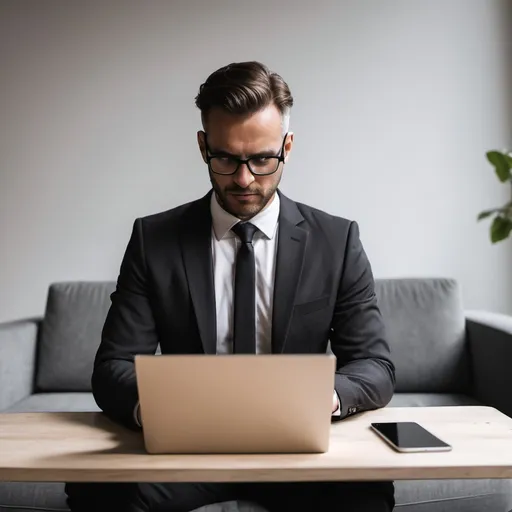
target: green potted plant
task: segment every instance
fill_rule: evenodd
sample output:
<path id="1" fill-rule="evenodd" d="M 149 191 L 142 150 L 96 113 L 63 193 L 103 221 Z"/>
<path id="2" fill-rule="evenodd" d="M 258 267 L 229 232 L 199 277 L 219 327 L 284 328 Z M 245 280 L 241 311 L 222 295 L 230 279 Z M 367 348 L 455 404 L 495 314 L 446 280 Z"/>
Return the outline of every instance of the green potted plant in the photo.
<path id="1" fill-rule="evenodd" d="M 493 216 L 493 220 L 490 227 L 490 239 L 493 244 L 507 239 L 512 230 L 512 200 L 501 207 L 482 211 L 478 216 L 478 221 Z M 499 180 L 503 183 L 508 182 L 512 184 L 512 152 L 489 151 L 486 155 L 488 160 L 492 165 Z"/>

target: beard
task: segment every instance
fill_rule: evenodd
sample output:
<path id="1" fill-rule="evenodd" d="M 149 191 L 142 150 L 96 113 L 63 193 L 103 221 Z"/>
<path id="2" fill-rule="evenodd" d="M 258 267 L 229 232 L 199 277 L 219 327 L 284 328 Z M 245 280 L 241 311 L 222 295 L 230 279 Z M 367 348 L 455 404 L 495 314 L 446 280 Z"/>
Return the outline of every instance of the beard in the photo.
<path id="1" fill-rule="evenodd" d="M 280 182 L 280 175 L 268 188 L 263 188 L 253 183 L 249 188 L 242 188 L 235 183 L 223 188 L 217 183 L 210 172 L 210 180 L 220 206 L 226 211 L 232 215 L 244 221 L 248 220 L 256 215 L 266 207 L 274 196 Z M 241 194 L 250 194 L 249 198 L 245 199 Z"/>

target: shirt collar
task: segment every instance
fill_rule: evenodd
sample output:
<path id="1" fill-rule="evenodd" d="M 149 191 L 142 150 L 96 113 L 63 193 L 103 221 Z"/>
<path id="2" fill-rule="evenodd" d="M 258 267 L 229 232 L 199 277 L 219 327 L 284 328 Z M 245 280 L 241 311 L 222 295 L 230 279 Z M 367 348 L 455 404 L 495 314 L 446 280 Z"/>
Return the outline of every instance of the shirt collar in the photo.
<path id="1" fill-rule="evenodd" d="M 241 220 L 226 211 L 219 205 L 215 192 L 213 191 L 210 205 L 213 227 L 216 238 L 218 240 L 235 236 L 230 230 Z M 277 227 L 280 209 L 280 203 L 279 194 L 276 192 L 271 203 L 249 221 L 259 229 L 268 239 L 272 239 L 275 235 Z"/>

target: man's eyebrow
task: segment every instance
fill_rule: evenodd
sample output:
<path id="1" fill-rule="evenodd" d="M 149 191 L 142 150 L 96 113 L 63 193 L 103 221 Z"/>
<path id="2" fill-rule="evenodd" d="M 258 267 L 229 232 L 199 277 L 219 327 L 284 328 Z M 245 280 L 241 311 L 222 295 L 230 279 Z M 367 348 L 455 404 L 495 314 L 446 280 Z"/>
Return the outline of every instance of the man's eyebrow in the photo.
<path id="1" fill-rule="evenodd" d="M 222 155 L 236 157 L 238 156 L 225 150 L 217 149 L 210 147 L 209 148 L 211 154 L 220 155 Z"/>
<path id="2" fill-rule="evenodd" d="M 267 149 L 269 150 L 258 151 L 260 152 L 250 155 L 251 158 L 264 157 L 274 156 L 278 156 L 278 151 L 277 151 L 273 149 Z"/>

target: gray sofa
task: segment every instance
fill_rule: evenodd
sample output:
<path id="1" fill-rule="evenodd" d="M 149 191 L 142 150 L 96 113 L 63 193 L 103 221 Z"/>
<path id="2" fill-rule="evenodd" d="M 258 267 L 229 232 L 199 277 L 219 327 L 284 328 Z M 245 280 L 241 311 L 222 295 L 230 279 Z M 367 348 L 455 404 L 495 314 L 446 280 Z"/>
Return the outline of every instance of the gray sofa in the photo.
<path id="1" fill-rule="evenodd" d="M 512 318 L 490 313 L 464 311 L 459 287 L 455 281 L 447 279 L 396 279 L 377 281 L 377 295 L 387 326 L 397 372 L 397 387 L 395 396 L 389 406 L 419 406 L 484 404 L 493 406 L 512 417 L 512 370 Z M 42 319 L 25 320 L 0 325 L 0 411 L 9 413 L 35 411 L 93 411 L 98 410 L 90 391 L 90 382 L 93 360 L 100 338 L 101 329 L 110 303 L 110 294 L 115 285 L 111 282 L 56 283 L 50 287 L 45 315 Z M 512 508 L 512 486 L 509 480 L 396 481 L 396 509 L 405 512 L 489 511 L 506 512 Z M 63 483 L 0 483 L 0 511 L 67 510 Z M 206 507 L 209 511 L 234 510 L 258 510 L 251 505 L 230 503 L 223 506 Z"/>

